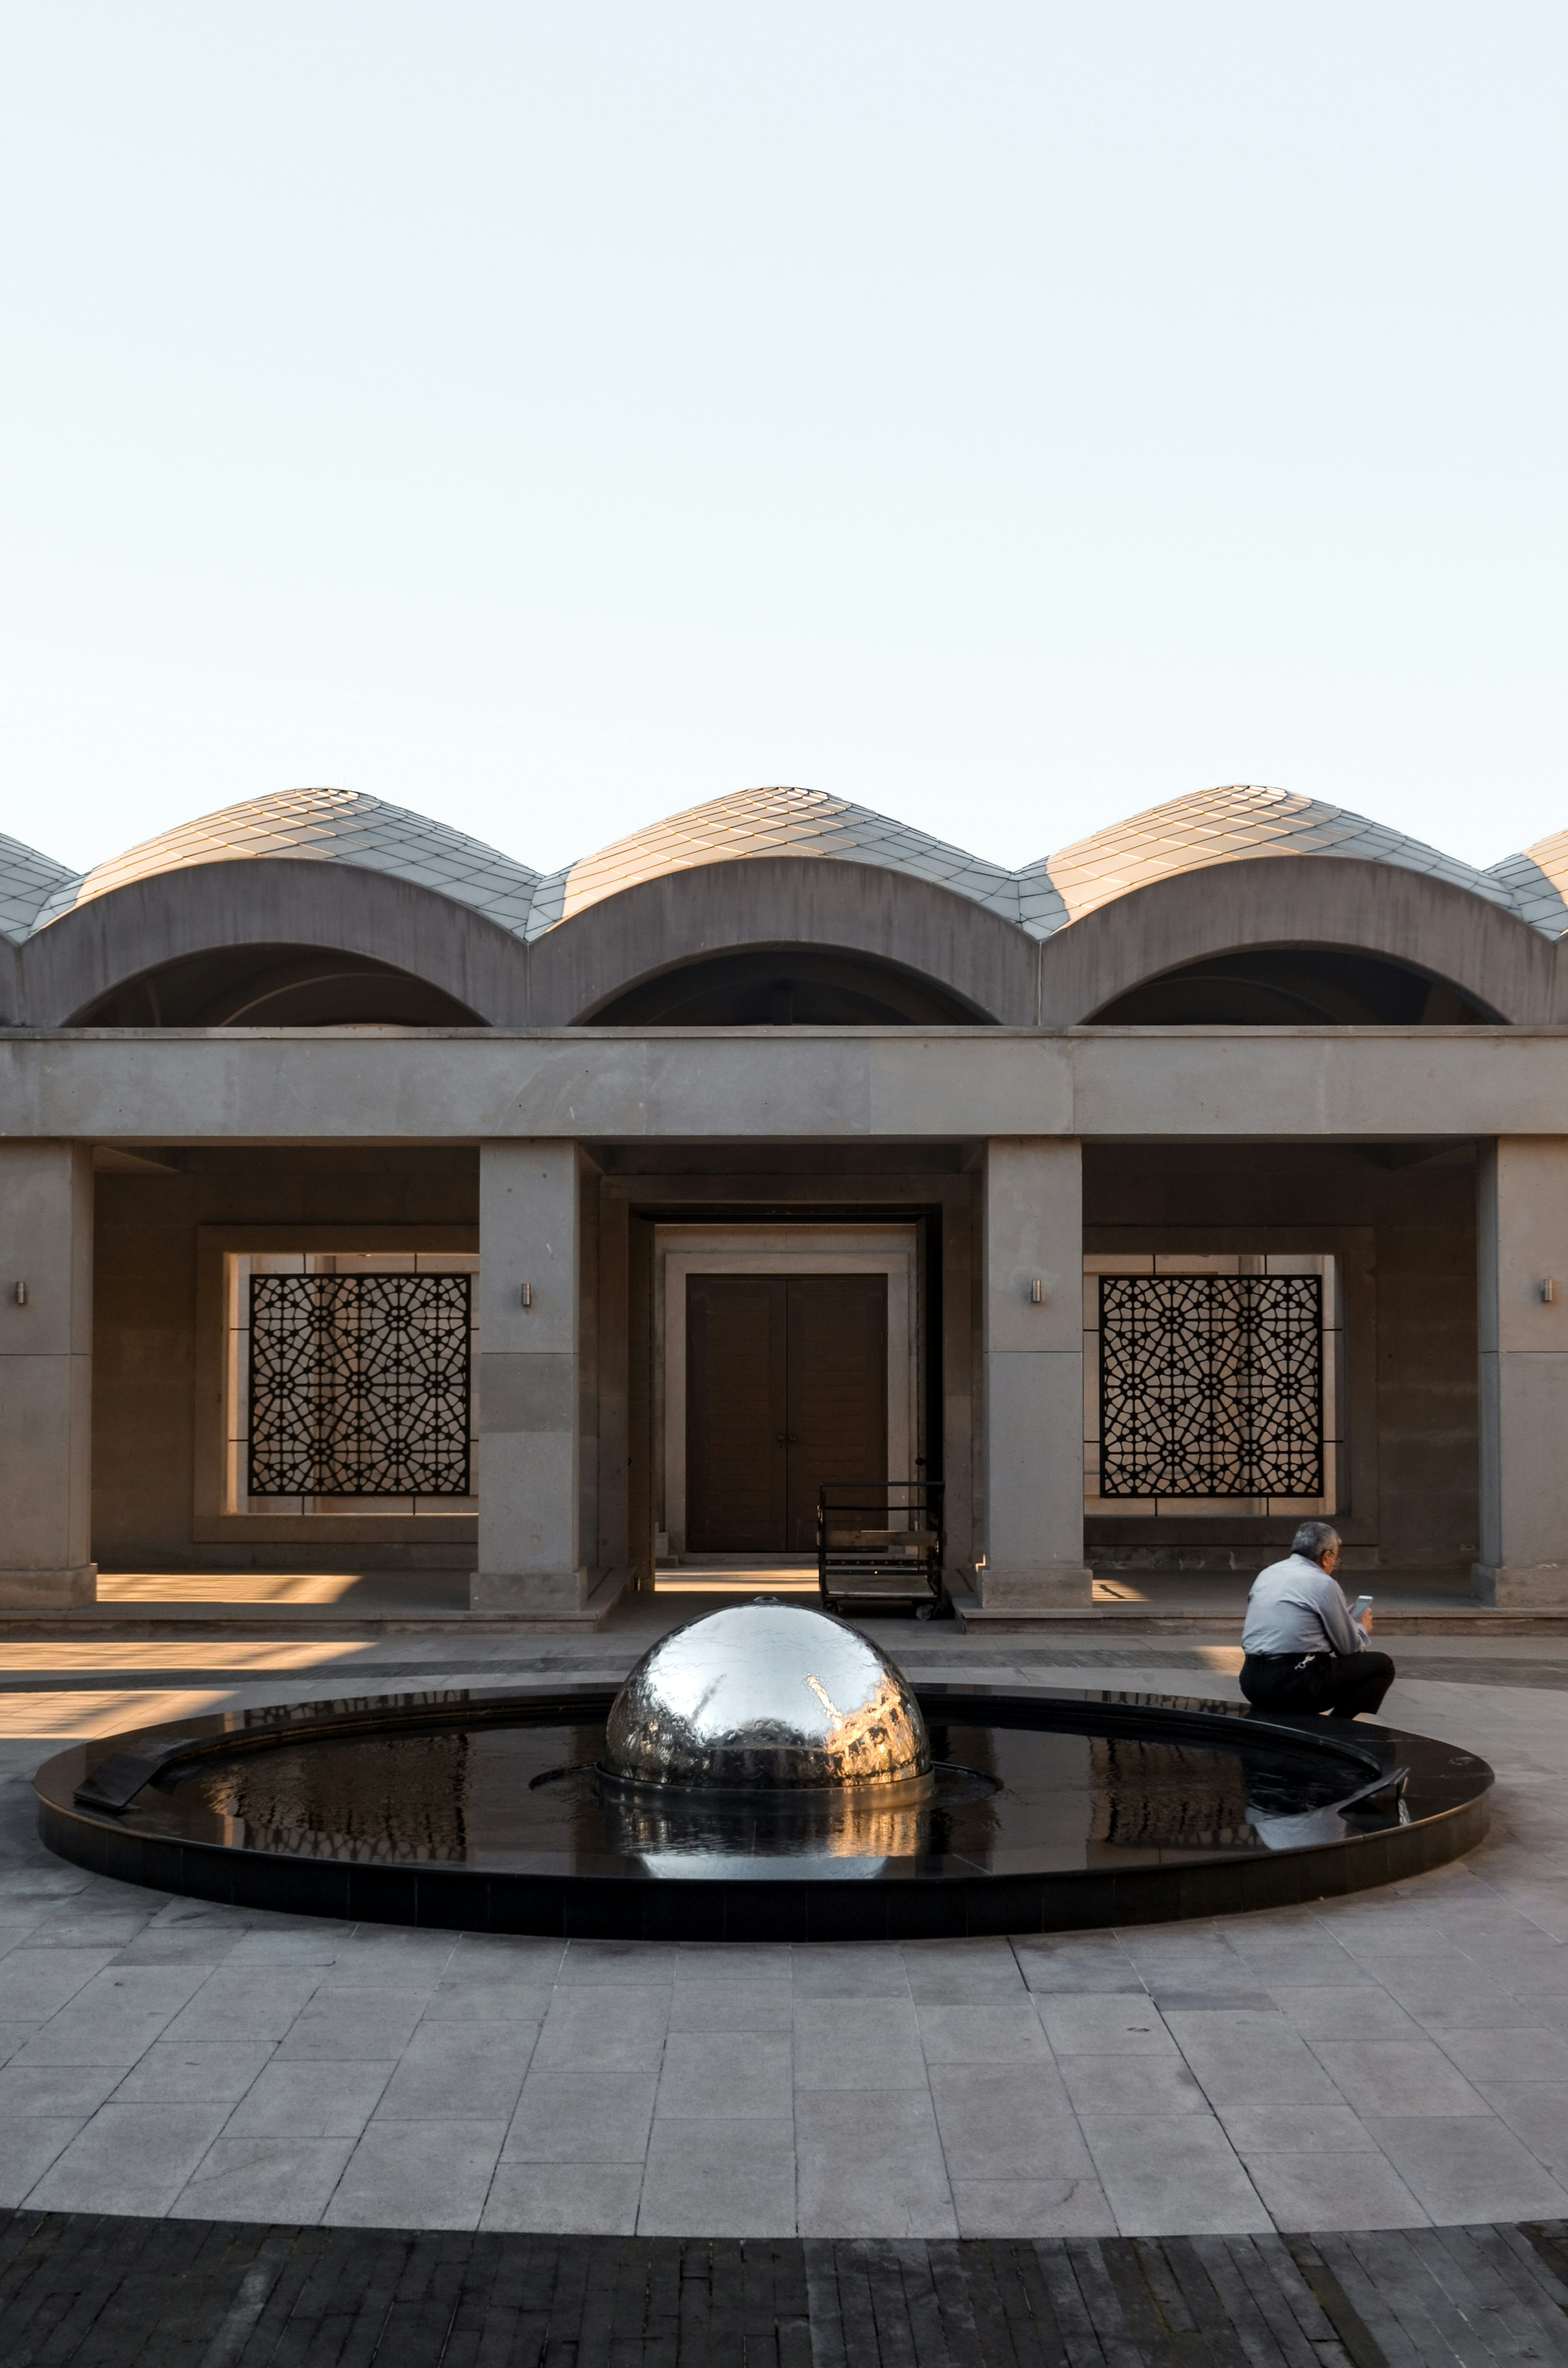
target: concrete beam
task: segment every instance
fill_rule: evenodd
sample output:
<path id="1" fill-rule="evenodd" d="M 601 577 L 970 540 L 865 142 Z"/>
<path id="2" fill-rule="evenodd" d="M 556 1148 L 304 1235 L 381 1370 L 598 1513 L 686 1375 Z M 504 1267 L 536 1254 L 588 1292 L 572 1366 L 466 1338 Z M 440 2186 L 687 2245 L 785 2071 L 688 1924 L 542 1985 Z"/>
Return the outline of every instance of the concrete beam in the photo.
<path id="1" fill-rule="evenodd" d="M 997 1136 L 1365 1139 L 1557 1135 L 1568 1107 L 1568 1030 L 1478 1028 L 1393 1030 L 805 1030 L 513 1032 L 424 1030 L 369 1037 L 327 1030 L 17 1033 L 0 1040 L 0 1137 L 126 1144 L 396 1142 L 674 1138 L 687 1140 L 986 1139 Z"/>

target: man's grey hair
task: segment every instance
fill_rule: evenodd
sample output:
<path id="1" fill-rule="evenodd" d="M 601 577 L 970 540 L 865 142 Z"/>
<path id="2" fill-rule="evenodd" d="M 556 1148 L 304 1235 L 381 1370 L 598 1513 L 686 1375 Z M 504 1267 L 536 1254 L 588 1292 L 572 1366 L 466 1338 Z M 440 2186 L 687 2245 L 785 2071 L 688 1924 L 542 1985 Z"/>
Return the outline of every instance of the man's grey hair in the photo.
<path id="1" fill-rule="evenodd" d="M 1329 1548 L 1341 1543 L 1337 1532 L 1331 1523 L 1321 1520 L 1307 1520 L 1299 1526 L 1292 1540 L 1291 1552 L 1318 1562 Z"/>

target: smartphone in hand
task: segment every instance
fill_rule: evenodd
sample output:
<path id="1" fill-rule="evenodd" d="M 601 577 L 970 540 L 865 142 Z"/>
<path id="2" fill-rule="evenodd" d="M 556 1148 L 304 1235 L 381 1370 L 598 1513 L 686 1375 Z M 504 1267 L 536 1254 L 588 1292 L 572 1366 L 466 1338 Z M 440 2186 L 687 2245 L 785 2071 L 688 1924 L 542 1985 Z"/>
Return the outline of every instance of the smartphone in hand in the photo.
<path id="1" fill-rule="evenodd" d="M 1362 1593 L 1356 1598 L 1350 1608 L 1351 1618 L 1364 1627 L 1369 1626 L 1369 1616 L 1374 1600 L 1371 1594 Z"/>

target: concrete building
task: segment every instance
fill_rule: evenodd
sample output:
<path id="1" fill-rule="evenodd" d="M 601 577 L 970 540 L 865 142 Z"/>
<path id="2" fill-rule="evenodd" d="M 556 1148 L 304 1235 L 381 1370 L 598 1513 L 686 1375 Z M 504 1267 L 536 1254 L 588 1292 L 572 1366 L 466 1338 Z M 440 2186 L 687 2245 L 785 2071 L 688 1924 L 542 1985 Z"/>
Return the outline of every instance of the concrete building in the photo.
<path id="1" fill-rule="evenodd" d="M 1012 873 L 841 801 L 793 788 L 745 791 L 679 815 L 549 877 L 413 813 L 324 789 L 230 807 L 83 875 L 0 840 L 0 1604 L 90 1602 L 97 1570 L 469 1572 L 474 1607 L 584 1623 L 665 1561 L 776 1561 L 807 1548 L 817 1483 L 856 1463 L 945 1487 L 949 1584 L 982 1622 L 1088 1602 L 1091 1571 L 1250 1571 L 1308 1510 L 1332 1511 L 1355 1569 L 1468 1577 L 1496 1603 L 1568 1604 L 1568 833 L 1482 872 L 1351 814 L 1274 790 L 1231 786 L 1178 800 Z"/>

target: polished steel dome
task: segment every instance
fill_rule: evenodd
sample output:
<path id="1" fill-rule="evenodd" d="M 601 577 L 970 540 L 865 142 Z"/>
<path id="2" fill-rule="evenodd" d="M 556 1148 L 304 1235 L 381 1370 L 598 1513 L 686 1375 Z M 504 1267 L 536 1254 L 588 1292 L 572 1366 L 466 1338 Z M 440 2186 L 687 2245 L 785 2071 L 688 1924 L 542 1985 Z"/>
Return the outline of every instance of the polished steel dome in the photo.
<path id="1" fill-rule="evenodd" d="M 932 1760 L 924 1717 L 904 1679 L 881 1652 L 848 1624 L 802 1606 L 761 1599 L 707 1615 L 665 1636 L 639 1661 L 615 1702 L 608 1722 L 603 1772 L 620 1783 L 795 1794 L 931 1785 Z"/>

